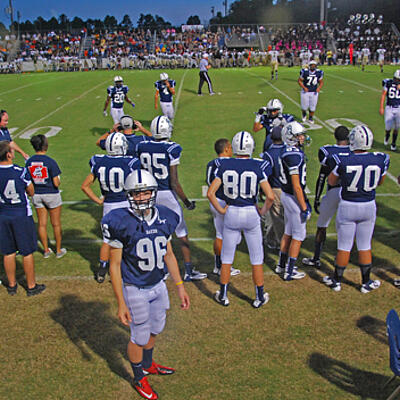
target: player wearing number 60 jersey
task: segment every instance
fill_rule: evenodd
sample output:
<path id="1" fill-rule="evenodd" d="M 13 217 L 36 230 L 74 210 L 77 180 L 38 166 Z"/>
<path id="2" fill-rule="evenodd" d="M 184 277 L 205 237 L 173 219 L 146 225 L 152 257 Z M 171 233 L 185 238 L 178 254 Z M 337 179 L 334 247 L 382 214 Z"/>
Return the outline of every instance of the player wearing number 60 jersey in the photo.
<path id="1" fill-rule="evenodd" d="M 253 303 L 253 307 L 258 308 L 268 302 L 269 298 L 268 293 L 264 293 L 263 261 L 264 257 L 260 216 L 265 214 L 271 206 L 274 198 L 272 190 L 268 182 L 268 176 L 271 172 L 271 167 L 268 161 L 250 158 L 254 150 L 254 140 L 249 132 L 244 131 L 236 133 L 232 141 L 232 149 L 237 158 L 220 159 L 220 164 L 215 172 L 215 178 L 211 184 L 207 195 L 211 203 L 218 212 L 225 215 L 223 223 L 220 282 L 220 290 L 216 292 L 214 299 L 223 306 L 229 306 L 227 292 L 230 276 L 231 267 L 233 263 L 237 244 L 243 231 L 246 240 L 253 272 L 253 279 L 256 291 L 256 298 Z M 258 188 L 259 184 L 266 196 L 266 200 L 261 210 L 257 208 Z M 216 196 L 219 187 L 221 187 L 227 204 L 223 209 Z"/>
<path id="2" fill-rule="evenodd" d="M 158 185 L 157 200 L 157 205 L 162 205 L 171 209 L 179 215 L 179 223 L 176 228 L 176 236 L 180 239 L 182 252 L 186 271 L 184 277 L 185 281 L 201 280 L 206 278 L 207 274 L 196 271 L 192 265 L 187 226 L 183 217 L 183 211 L 177 199 L 176 195 L 180 198 L 188 210 L 193 210 L 195 207 L 195 202 L 188 199 L 183 190 L 178 179 L 178 174 L 177 170 L 180 160 L 182 149 L 180 145 L 174 142 L 169 141 L 172 134 L 173 127 L 171 121 L 165 116 L 159 116 L 154 118 L 151 124 L 151 130 L 154 141 L 140 142 L 136 148 L 136 153 L 140 160 L 142 168 L 145 169 L 153 175 L 156 180 Z"/>
<path id="3" fill-rule="evenodd" d="M 329 185 L 334 186 L 340 182 L 341 188 L 341 199 L 339 203 L 336 220 L 336 225 L 338 237 L 337 242 L 338 249 L 335 264 L 335 272 L 333 277 L 324 277 L 324 283 L 336 291 L 340 291 L 343 272 L 349 261 L 350 255 L 355 237 L 357 246 L 362 279 L 361 293 L 367 293 L 379 287 L 381 281 L 369 279 L 372 263 L 371 243 L 376 217 L 375 190 L 377 186 L 383 183 L 389 164 L 389 155 L 382 153 L 371 153 L 367 152 L 372 146 L 374 136 L 368 127 L 360 125 L 352 129 L 349 136 L 350 150 L 354 152 L 345 157 L 341 158 L 334 156 L 337 165 L 328 177 Z"/>
<path id="4" fill-rule="evenodd" d="M 126 138 L 121 132 L 115 132 L 107 137 L 105 145 L 108 155 L 96 155 L 92 157 L 89 163 L 91 168 L 91 172 L 86 178 L 81 187 L 82 191 L 93 201 L 98 204 L 103 206 L 103 216 L 112 210 L 118 208 L 123 208 L 129 206 L 124 188 L 124 183 L 127 176 L 134 170 L 140 168 L 140 163 L 138 159 L 130 156 L 125 156 L 128 148 L 128 143 Z M 108 268 L 109 252 L 109 248 L 104 242 L 100 251 L 99 269 L 96 275 L 96 280 L 100 283 L 104 282 L 106 272 Z M 100 199 L 93 191 L 91 186 L 97 178 L 99 182 L 102 196 Z"/>

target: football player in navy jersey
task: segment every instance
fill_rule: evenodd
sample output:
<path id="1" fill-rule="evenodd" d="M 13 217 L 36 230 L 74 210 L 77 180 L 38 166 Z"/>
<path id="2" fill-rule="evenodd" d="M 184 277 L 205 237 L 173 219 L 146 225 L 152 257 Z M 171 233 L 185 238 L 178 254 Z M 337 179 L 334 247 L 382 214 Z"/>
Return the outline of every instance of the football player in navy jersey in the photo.
<path id="1" fill-rule="evenodd" d="M 397 148 L 396 143 L 400 126 L 400 69 L 395 71 L 393 79 L 383 79 L 382 84 L 383 88 L 380 103 L 380 107 L 379 111 L 381 115 L 384 115 L 385 123 L 385 133 L 384 144 L 386 147 L 389 143 L 391 130 L 393 129 L 391 148 L 392 151 L 396 151 Z M 384 106 L 386 98 L 386 108 Z"/>
<path id="2" fill-rule="evenodd" d="M 34 194 L 34 189 L 27 170 L 12 163 L 15 157 L 14 150 L 9 141 L 0 141 L 0 252 L 3 256 L 4 269 L 8 279 L 7 290 L 10 295 L 14 295 L 17 293 L 16 266 L 16 255 L 17 251 L 23 256 L 23 266 L 26 278 L 27 288 L 27 295 L 32 296 L 40 294 L 47 288 L 44 284 L 36 284 L 33 253 L 37 250 L 37 240 L 36 231 L 27 194 L 31 196 Z"/>
<path id="3" fill-rule="evenodd" d="M 115 208 L 123 208 L 129 206 L 124 188 L 124 183 L 127 176 L 134 170 L 140 168 L 140 163 L 138 159 L 130 156 L 126 156 L 128 145 L 126 138 L 121 132 L 115 132 L 107 137 L 105 146 L 108 155 L 94 155 L 89 162 L 91 168 L 91 172 L 86 178 L 82 184 L 81 189 L 89 198 L 97 204 L 103 205 L 103 216 Z M 98 283 L 103 283 L 108 269 L 109 253 L 110 250 L 106 243 L 103 243 L 100 252 L 99 268 L 96 274 L 96 279 Z M 93 191 L 91 186 L 97 178 L 99 181 L 102 197 L 98 197 Z"/>
<path id="4" fill-rule="evenodd" d="M 60 178 L 61 172 L 60 168 L 55 160 L 46 155 L 48 148 L 48 141 L 46 136 L 40 134 L 32 137 L 30 141 L 36 153 L 36 154 L 28 159 L 25 165 L 32 179 L 35 191 L 32 201 L 37 213 L 38 221 L 38 233 L 44 249 L 44 258 L 48 258 L 53 253 L 52 249 L 48 246 L 47 226 L 48 214 L 50 214 L 50 218 L 53 229 L 56 246 L 56 257 L 61 258 L 67 253 L 66 249 L 61 247 L 62 238 L 61 217 L 62 200 L 59 188 L 61 182 Z"/>
<path id="5" fill-rule="evenodd" d="M 218 156 L 218 158 L 212 160 L 207 164 L 206 171 L 206 182 L 208 186 L 210 186 L 215 177 L 215 172 L 220 165 L 221 160 L 232 157 L 232 146 L 229 140 L 224 138 L 216 140 L 214 148 Z M 213 216 L 213 220 L 216 233 L 216 238 L 214 241 L 214 253 L 215 261 L 213 273 L 219 275 L 221 268 L 221 254 L 223 238 L 222 236 L 223 228 L 224 215 L 219 214 L 210 202 L 210 209 Z M 216 193 L 217 200 L 223 209 L 226 205 L 225 197 L 221 186 Z M 231 267 L 231 276 L 239 275 L 240 270 Z"/>
<path id="6" fill-rule="evenodd" d="M 159 116 L 154 118 L 151 124 L 151 130 L 154 141 L 141 142 L 137 145 L 136 152 L 142 167 L 151 173 L 155 178 L 158 184 L 157 201 L 157 205 L 163 205 L 173 210 L 178 214 L 180 219 L 176 229 L 176 235 L 180 240 L 185 267 L 184 281 L 188 281 L 201 280 L 206 278 L 207 274 L 195 270 L 192 264 L 189 243 L 187 226 L 183 217 L 183 212 L 176 196 L 180 198 L 188 210 L 195 210 L 195 202 L 188 199 L 182 188 L 178 178 L 178 167 L 182 150 L 181 146 L 174 142 L 169 141 L 172 134 L 173 127 L 171 121 L 165 116 Z"/>
<path id="7" fill-rule="evenodd" d="M 265 214 L 272 205 L 274 198 L 272 190 L 268 182 L 268 176 L 271 172 L 271 167 L 268 161 L 251 158 L 255 144 L 252 135 L 244 130 L 236 134 L 232 140 L 233 153 L 237 158 L 229 158 L 220 160 L 220 164 L 215 173 L 215 178 L 209 188 L 207 196 L 213 206 L 219 213 L 224 215 L 223 238 L 221 257 L 220 290 L 216 292 L 214 299 L 223 306 L 229 306 L 229 300 L 227 294 L 231 268 L 233 263 L 237 244 L 243 231 L 245 237 L 249 253 L 255 287 L 256 297 L 252 304 L 254 308 L 258 308 L 269 302 L 269 295 L 264 290 L 264 282 L 263 267 L 264 257 L 260 216 Z M 258 190 L 259 184 L 266 197 L 264 205 L 259 209 L 257 205 Z M 226 206 L 222 207 L 215 195 L 221 186 L 226 200 Z"/>
<path id="8" fill-rule="evenodd" d="M 348 156 L 350 153 L 348 137 L 350 131 L 344 126 L 340 126 L 335 129 L 334 134 L 336 141 L 336 145 L 328 145 L 322 146 L 319 150 L 318 155 L 321 167 L 316 183 L 314 207 L 315 211 L 319 215 L 317 223 L 317 230 L 315 238 L 315 248 L 313 258 L 303 258 L 302 263 L 307 266 L 314 266 L 318 268 L 321 266 L 320 257 L 323 245 L 326 239 L 326 231 L 328 226 L 338 207 L 340 199 L 340 182 L 335 186 L 328 185 L 326 194 L 320 202 L 321 195 L 323 191 L 326 179 L 336 165 L 332 155 L 337 155 L 339 158 Z"/>
<path id="9" fill-rule="evenodd" d="M 25 160 L 29 158 L 29 155 L 22 150 L 12 139 L 8 129 L 9 116 L 6 110 L 0 110 L 0 141 L 9 141 L 12 148 L 19 153 L 20 153 Z"/>
<path id="10" fill-rule="evenodd" d="M 312 125 L 314 122 L 313 117 L 317 106 L 319 93 L 324 83 L 323 79 L 324 75 L 323 71 L 317 68 L 317 64 L 315 60 L 309 62 L 309 68 L 305 68 L 301 69 L 300 73 L 300 77 L 298 79 L 298 83 L 301 88 L 301 97 L 302 121 L 305 122 L 306 121 L 307 111 L 309 111 L 309 121 Z"/>
<path id="11" fill-rule="evenodd" d="M 268 180 L 274 194 L 274 202 L 265 218 L 266 226 L 264 237 L 264 241 L 269 249 L 279 249 L 284 230 L 284 213 L 283 206 L 281 201 L 282 185 L 280 178 L 282 169 L 282 164 L 281 157 L 286 147 L 282 140 L 282 127 L 273 127 L 271 134 L 272 143 L 268 150 L 260 155 L 261 158 L 268 161 L 271 165 L 272 171 L 268 178 Z"/>
<path id="12" fill-rule="evenodd" d="M 294 121 L 294 116 L 290 114 L 283 114 L 283 106 L 279 99 L 270 99 L 265 107 L 261 107 L 256 114 L 255 121 L 253 125 L 253 131 L 257 132 L 264 128 L 265 128 L 266 132 L 266 136 L 263 147 L 264 153 L 269 147 L 273 143 L 270 135 L 273 128 L 277 126 L 283 127 L 286 123 Z"/>
<path id="13" fill-rule="evenodd" d="M 131 335 L 127 350 L 134 376 L 134 387 L 143 398 L 150 399 L 158 399 L 158 395 L 152 388 L 146 379 L 148 374 L 169 375 L 174 373 L 175 369 L 157 364 L 153 361 L 153 352 L 156 336 L 163 331 L 166 319 L 166 311 L 169 307 L 168 291 L 163 281 L 165 265 L 168 270 L 176 286 L 182 309 L 189 309 L 190 301 L 183 284 L 176 259 L 172 249 L 170 239 L 179 222 L 179 216 L 167 207 L 156 205 L 157 183 L 153 176 L 147 171 L 138 169 L 127 177 L 124 187 L 128 195 L 129 207 L 113 210 L 102 218 L 102 226 L 104 241 L 111 247 L 110 270 L 111 281 L 118 305 L 118 317 L 123 324 L 130 326 Z"/>
<path id="14" fill-rule="evenodd" d="M 174 118 L 173 97 L 175 94 L 175 87 L 176 83 L 175 80 L 169 79 L 168 74 L 166 73 L 160 73 L 160 80 L 154 83 L 156 88 L 155 99 L 155 109 L 158 110 L 158 100 L 160 97 L 160 104 L 162 112 L 166 116 L 171 120 Z"/>
<path id="15" fill-rule="evenodd" d="M 305 140 L 306 129 L 299 123 L 295 121 L 288 124 L 282 129 L 282 140 L 287 145 L 281 156 L 282 168 L 280 179 L 282 186 L 281 200 L 284 208 L 284 212 L 285 228 L 280 247 L 279 261 L 275 271 L 277 273 L 284 273 L 283 277 L 285 281 L 290 281 L 294 279 L 301 279 L 305 277 L 305 273 L 298 271 L 295 265 L 300 251 L 301 245 L 306 236 L 306 223 L 311 215 L 311 208 L 305 195 L 306 179 L 306 167 L 305 156 L 301 148 Z"/>
<path id="16" fill-rule="evenodd" d="M 128 86 L 123 84 L 123 78 L 120 76 L 116 76 L 114 79 L 114 86 L 109 86 L 107 89 L 107 96 L 103 112 L 104 116 L 107 116 L 107 108 L 111 99 L 111 105 L 110 114 L 113 119 L 115 124 L 119 122 L 122 116 L 125 114 L 123 108 L 125 101 L 129 103 L 133 108 L 136 105 L 131 101 L 127 95 L 129 88 Z"/>
<path id="17" fill-rule="evenodd" d="M 336 217 L 337 239 L 337 253 L 335 263 L 335 274 L 331 277 L 325 276 L 322 281 L 336 291 L 340 291 L 343 274 L 350 258 L 350 254 L 355 238 L 357 244 L 359 265 L 361 270 L 362 279 L 361 292 L 366 293 L 379 288 L 380 280 L 371 280 L 370 276 L 372 265 L 371 242 L 375 224 L 376 214 L 375 194 L 377 186 L 382 184 L 389 166 L 389 157 L 386 153 L 374 152 L 369 153 L 367 150 L 371 149 L 373 142 L 373 134 L 367 126 L 359 125 L 351 130 L 349 137 L 350 149 L 352 153 L 346 157 L 339 158 L 337 154 L 333 156 L 337 165 L 328 177 L 328 184 L 335 187 L 340 181 L 341 189 L 341 196 Z"/>
<path id="18" fill-rule="evenodd" d="M 128 142 L 128 147 L 126 155 L 131 156 L 136 156 L 136 147 L 139 142 L 144 141 L 152 140 L 151 137 L 152 135 L 150 131 L 143 127 L 140 121 L 134 120 L 130 115 L 123 115 L 118 124 L 115 124 L 111 130 L 103 135 L 97 140 L 96 145 L 105 150 L 105 146 L 106 140 L 109 135 L 114 132 L 122 132 L 125 136 Z M 144 135 L 136 135 L 135 132 L 140 132 Z"/>

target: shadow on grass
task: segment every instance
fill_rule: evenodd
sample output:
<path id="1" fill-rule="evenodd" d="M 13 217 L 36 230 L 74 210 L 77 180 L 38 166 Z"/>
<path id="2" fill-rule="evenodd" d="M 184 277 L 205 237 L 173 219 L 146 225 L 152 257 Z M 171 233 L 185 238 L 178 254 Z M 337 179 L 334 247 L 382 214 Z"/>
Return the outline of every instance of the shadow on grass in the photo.
<path id="1" fill-rule="evenodd" d="M 335 385 L 342 390 L 356 396 L 363 400 L 372 399 L 382 399 L 382 389 L 388 378 L 387 376 L 359 369 L 340 361 L 319 353 L 312 353 L 308 360 L 308 364 L 311 369 L 331 383 Z"/>
<path id="2" fill-rule="evenodd" d="M 90 129 L 92 136 L 101 136 L 107 132 L 108 130 L 112 128 L 112 126 L 109 127 L 111 128 L 101 127 L 93 127 Z"/>
<path id="3" fill-rule="evenodd" d="M 380 320 L 368 315 L 367 315 L 360 318 L 357 322 L 357 327 L 380 342 L 384 344 L 388 344 L 388 340 L 386 332 L 387 328 L 386 329 L 386 324 L 384 321 Z"/>
<path id="4" fill-rule="evenodd" d="M 131 376 L 124 366 L 124 359 L 126 359 L 126 347 L 130 337 L 128 329 L 125 330 L 116 319 L 110 316 L 109 308 L 108 304 L 96 301 L 85 301 L 74 295 L 65 295 L 60 298 L 59 307 L 50 313 L 51 318 L 63 327 L 70 340 L 80 351 L 83 359 L 90 362 L 92 358 L 91 352 L 93 352 L 105 360 L 112 372 L 129 382 L 132 383 Z"/>

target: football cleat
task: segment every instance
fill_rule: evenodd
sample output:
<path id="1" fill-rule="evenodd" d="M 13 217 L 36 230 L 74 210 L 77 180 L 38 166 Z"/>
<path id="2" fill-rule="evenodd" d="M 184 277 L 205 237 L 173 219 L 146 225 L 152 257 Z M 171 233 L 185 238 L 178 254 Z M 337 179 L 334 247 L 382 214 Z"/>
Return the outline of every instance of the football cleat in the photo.
<path id="1" fill-rule="evenodd" d="M 198 271 L 193 268 L 191 274 L 189 274 L 185 273 L 183 281 L 187 282 L 201 280 L 202 280 L 208 277 L 206 273 L 202 273 Z"/>
<path id="2" fill-rule="evenodd" d="M 219 290 L 215 292 L 214 299 L 215 301 L 223 306 L 224 306 L 226 307 L 230 305 L 228 297 L 223 298 L 225 299 L 220 299 L 220 292 Z"/>
<path id="3" fill-rule="evenodd" d="M 362 284 L 360 291 L 363 293 L 368 293 L 380 287 L 381 283 L 379 280 L 370 280 L 368 283 L 364 284 Z"/>
<path id="4" fill-rule="evenodd" d="M 155 363 L 153 360 L 152 363 L 150 367 L 146 369 L 144 367 L 143 369 L 143 373 L 146 375 L 152 374 L 157 375 L 170 375 L 174 373 L 175 373 L 176 370 L 172 368 L 163 366 Z"/>
<path id="5" fill-rule="evenodd" d="M 323 279 L 323 283 L 330 287 L 333 290 L 337 292 L 341 291 L 341 283 L 338 282 L 334 279 L 329 276 L 324 276 Z"/>
<path id="6" fill-rule="evenodd" d="M 397 150 L 397 146 L 395 144 L 391 144 L 391 148 L 390 146 L 391 151 L 396 151 Z"/>
<path id="7" fill-rule="evenodd" d="M 106 280 L 105 279 L 107 272 L 107 268 L 99 268 L 99 269 L 95 275 L 95 278 L 98 283 L 102 283 Z"/>
<path id="8" fill-rule="evenodd" d="M 286 268 L 283 268 L 279 265 L 277 265 L 275 269 L 275 273 L 280 274 L 284 273 L 285 269 Z"/>
<path id="9" fill-rule="evenodd" d="M 269 295 L 268 293 L 264 293 L 264 297 L 263 301 L 259 300 L 260 299 L 255 299 L 252 304 L 253 307 L 255 308 L 259 308 L 261 307 L 269 301 Z"/>
<path id="10" fill-rule="evenodd" d="M 314 258 L 303 258 L 302 261 L 303 265 L 308 266 L 312 266 L 316 268 L 320 268 L 321 266 L 321 261 L 318 259 L 314 260 Z"/>
<path id="11" fill-rule="evenodd" d="M 64 248 L 61 248 L 59 253 L 58 251 L 56 254 L 56 258 L 59 259 L 63 257 L 67 252 L 68 251 Z"/>
<path id="12" fill-rule="evenodd" d="M 387 146 L 389 143 L 389 137 L 387 140 L 385 136 L 384 141 L 384 146 Z"/>
<path id="13" fill-rule="evenodd" d="M 298 280 L 303 278 L 307 275 L 303 272 L 299 272 L 296 267 L 294 267 L 292 273 L 285 272 L 284 275 L 284 279 L 285 281 Z"/>
<path id="14" fill-rule="evenodd" d="M 313 117 L 310 117 L 308 121 L 309 121 L 310 124 L 314 124 L 314 120 Z"/>
<path id="15" fill-rule="evenodd" d="M 238 269 L 231 267 L 231 274 L 229 275 L 234 276 L 239 275 L 241 271 Z M 213 274 L 218 275 L 220 275 L 220 270 L 219 268 L 215 266 L 213 270 Z"/>
<path id="16" fill-rule="evenodd" d="M 136 382 L 135 380 L 134 383 L 134 387 L 140 395 L 144 398 L 149 400 L 153 400 L 158 399 L 158 395 L 151 387 L 147 380 L 147 377 L 143 377 L 140 381 Z"/>
<path id="17" fill-rule="evenodd" d="M 306 116 L 303 116 L 302 118 L 302 122 L 306 122 L 307 119 Z"/>
<path id="18" fill-rule="evenodd" d="M 395 285 L 393 286 L 400 287 L 400 279 L 394 279 L 393 284 Z"/>

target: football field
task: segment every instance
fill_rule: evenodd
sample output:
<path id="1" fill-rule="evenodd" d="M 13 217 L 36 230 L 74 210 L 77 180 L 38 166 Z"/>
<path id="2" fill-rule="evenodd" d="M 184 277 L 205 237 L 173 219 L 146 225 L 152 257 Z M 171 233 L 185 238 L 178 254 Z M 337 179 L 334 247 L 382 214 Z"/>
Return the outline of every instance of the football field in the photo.
<path id="1" fill-rule="evenodd" d="M 314 125 L 305 124 L 313 143 L 305 149 L 307 160 L 307 185 L 312 204 L 319 167 L 317 153 L 321 145 L 334 143 L 333 130 L 339 123 L 351 127 L 359 123 L 367 124 L 374 133 L 373 151 L 389 151 L 391 162 L 385 184 L 377 190 L 377 219 L 373 243 L 373 277 L 382 281 L 382 288 L 369 294 L 360 293 L 360 274 L 354 249 L 341 292 L 335 293 L 322 283 L 322 277 L 333 271 L 336 243 L 334 220 L 329 228 L 320 270 L 301 267 L 301 258 L 312 256 L 317 216 L 313 213 L 297 265 L 309 275 L 301 281 L 284 282 L 273 272 L 277 259 L 277 252 L 265 251 L 265 289 L 270 293 L 270 302 L 259 310 L 251 307 L 254 291 L 246 245 L 242 239 L 233 265 L 243 273 L 231 279 L 228 309 L 220 306 L 211 299 L 218 288 L 218 278 L 212 274 L 214 228 L 204 192 L 206 163 L 215 157 L 214 142 L 223 137 L 230 139 L 240 130 L 252 131 L 254 113 L 271 98 L 278 98 L 284 105 L 284 113 L 290 113 L 301 120 L 299 87 L 297 83 L 300 68 L 280 68 L 278 80 L 270 81 L 270 68 L 209 70 L 216 96 L 209 96 L 205 85 L 201 97 L 197 96 L 198 70 L 167 70 L 176 83 L 174 132 L 172 137 L 183 149 L 179 170 L 179 179 L 188 198 L 197 200 L 196 210 L 185 212 L 194 263 L 199 270 L 209 274 L 209 280 L 185 284 L 192 303 L 190 311 L 180 311 L 174 286 L 169 280 L 171 305 L 165 330 L 160 337 L 154 356 L 156 362 L 175 367 L 178 373 L 168 377 L 150 377 L 149 381 L 162 399 L 179 400 L 204 399 L 250 400 L 281 399 L 379 399 L 387 397 L 392 387 L 381 389 L 391 375 L 385 325 L 386 313 L 399 305 L 399 292 L 391 282 L 400 274 L 399 233 L 400 210 L 397 177 L 400 173 L 400 152 L 390 152 L 383 144 L 384 122 L 378 112 L 382 79 L 392 77 L 396 66 L 386 66 L 382 75 L 378 66 L 368 66 L 365 73 L 352 66 L 321 67 L 325 73 Z M 5 287 L 0 287 L 1 310 L 0 315 L 0 399 L 105 399 L 140 398 L 131 387 L 132 373 L 125 351 L 130 331 L 118 322 L 116 302 L 109 281 L 100 285 L 92 278 L 97 266 L 101 239 L 99 223 L 103 209 L 87 199 L 79 187 L 90 170 L 88 162 L 91 156 L 102 151 L 95 145 L 96 140 L 112 126 L 112 119 L 102 115 L 107 86 L 112 84 L 116 71 L 1 75 L 0 104 L 9 114 L 9 129 L 14 139 L 26 153 L 34 154 L 28 138 L 41 132 L 49 137 L 49 154 L 61 167 L 63 246 L 69 250 L 65 257 L 44 259 L 41 249 L 35 253 L 37 281 L 48 286 L 43 296 L 28 298 L 21 286 L 16 296 L 8 296 Z M 158 80 L 160 71 L 125 71 L 118 71 L 130 89 L 128 96 L 137 105 L 133 110 L 126 102 L 125 112 L 141 122 L 147 129 L 157 112 L 154 108 L 154 82 Z M 256 141 L 255 157 L 261 152 L 265 134 L 263 130 L 252 135 Z M 182 272 L 183 264 L 178 242 L 172 241 Z M 19 282 L 23 279 L 22 263 L 18 256 Z M 23 166 L 23 158 L 17 153 L 15 163 Z M 0 278 L 4 281 L 4 269 L 0 262 Z"/>

